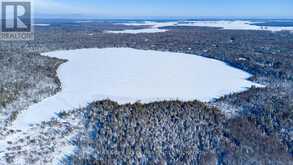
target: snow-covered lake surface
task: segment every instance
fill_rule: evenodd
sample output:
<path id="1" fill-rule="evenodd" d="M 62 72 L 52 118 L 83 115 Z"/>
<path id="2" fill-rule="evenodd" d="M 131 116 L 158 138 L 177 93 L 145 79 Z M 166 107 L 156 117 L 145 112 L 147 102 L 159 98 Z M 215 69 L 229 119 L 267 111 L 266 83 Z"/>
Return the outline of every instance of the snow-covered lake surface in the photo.
<path id="1" fill-rule="evenodd" d="M 225 29 L 236 30 L 259 30 L 274 31 L 278 31 L 287 30 L 292 31 L 293 29 L 293 27 L 282 27 L 264 26 L 260 26 L 254 25 L 252 24 L 256 22 L 236 20 L 234 21 L 227 21 L 223 20 L 225 21 L 192 21 L 185 23 L 178 24 L 178 26 L 191 26 L 210 27 L 217 27 Z"/>
<path id="2" fill-rule="evenodd" d="M 151 28 L 147 29 L 139 29 L 129 30 L 113 31 L 104 31 L 107 33 L 113 33 L 117 34 L 124 33 L 131 34 L 146 33 L 154 33 L 165 32 L 168 30 L 162 29 L 154 28 Z"/>
<path id="3" fill-rule="evenodd" d="M 128 48 L 113 48 L 99 49 L 93 48 L 91 49 L 85 49 L 51 52 L 42 54 L 45 56 L 54 57 L 69 60 L 58 68 L 58 75 L 62 84 L 62 91 L 55 95 L 29 107 L 29 109 L 20 114 L 14 124 L 14 128 L 21 129 L 29 125 L 47 121 L 57 113 L 64 110 L 70 110 L 81 107 L 85 107 L 90 102 L 106 99 L 110 99 L 120 104 L 140 102 L 145 103 L 149 103 L 154 101 L 173 100 L 177 100 L 188 101 L 192 100 L 209 101 L 227 94 L 243 91 L 252 86 L 260 86 L 247 80 L 251 75 L 247 73 L 229 66 L 220 61 L 189 54 L 154 51 L 139 50 Z"/>
<path id="4" fill-rule="evenodd" d="M 164 27 L 171 26 L 188 26 L 209 27 L 216 27 L 224 29 L 235 30 L 258 30 L 273 31 L 273 32 L 285 30 L 289 31 L 293 31 L 293 27 L 280 27 L 266 26 L 262 26 L 252 25 L 257 22 L 238 20 L 218 20 L 216 21 L 174 21 L 170 22 L 148 21 L 142 22 L 136 23 L 138 22 L 134 22 L 118 23 L 121 24 L 131 26 L 141 26 L 145 25 L 150 26 L 150 28 L 134 30 L 109 31 L 106 32 L 111 33 L 133 33 L 131 34 L 144 33 L 146 31 L 149 33 L 164 32 L 169 31 L 164 29 Z"/>
<path id="5" fill-rule="evenodd" d="M 50 24 L 33 24 L 34 26 L 38 26 L 45 27 L 50 26 Z"/>
<path id="6" fill-rule="evenodd" d="M 75 21 L 75 23 L 92 23 L 94 21 L 88 20 L 83 20 L 79 21 Z"/>
<path id="7" fill-rule="evenodd" d="M 148 28 L 138 29 L 133 30 L 129 29 L 123 30 L 109 31 L 105 31 L 105 33 L 126 33 L 130 34 L 147 33 L 156 33 L 169 31 L 165 29 L 161 29 L 164 27 L 171 26 L 173 26 L 177 24 L 177 22 L 160 22 L 148 21 L 144 21 L 146 22 L 142 22 L 138 23 L 136 22 L 120 23 L 117 24 L 121 24 L 131 26 L 149 26 Z"/>

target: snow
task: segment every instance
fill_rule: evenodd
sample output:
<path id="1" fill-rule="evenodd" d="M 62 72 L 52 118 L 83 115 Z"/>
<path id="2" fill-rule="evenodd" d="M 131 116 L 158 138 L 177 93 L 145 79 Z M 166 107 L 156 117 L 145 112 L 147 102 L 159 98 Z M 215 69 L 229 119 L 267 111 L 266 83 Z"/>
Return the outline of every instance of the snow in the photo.
<path id="1" fill-rule="evenodd" d="M 58 70 L 58 75 L 62 84 L 62 91 L 57 94 L 29 107 L 28 110 L 21 113 L 13 124 L 13 129 L 24 129 L 30 125 L 50 120 L 58 112 L 71 110 L 77 108 L 84 107 L 90 102 L 106 99 L 110 99 L 120 104 L 133 103 L 139 101 L 143 103 L 148 103 L 156 101 L 171 100 L 181 100 L 183 101 L 198 100 L 205 102 L 231 93 L 243 91 L 252 86 L 262 86 L 246 80 L 252 75 L 231 67 L 220 61 L 189 54 L 154 51 L 139 50 L 128 48 L 112 48 L 100 49 L 92 48 L 90 49 L 85 49 L 49 52 L 42 55 L 46 56 L 67 59 L 68 61 L 60 66 Z"/>
<path id="2" fill-rule="evenodd" d="M 42 26 L 43 27 L 50 26 L 50 24 L 34 24 L 34 26 Z"/>
<path id="3" fill-rule="evenodd" d="M 67 121 L 62 122 L 62 119 L 54 119 L 59 124 L 53 125 L 48 125 L 44 124 L 42 125 L 35 125 L 25 130 L 19 132 L 15 132 L 4 137 L 0 138 L 0 162 L 4 162 L 7 155 L 13 156 L 14 160 L 13 164 L 17 164 L 21 165 L 27 163 L 28 159 L 37 161 L 32 164 L 52 164 L 54 165 L 61 164 L 60 161 L 67 156 L 74 154 L 75 147 L 70 141 L 79 134 L 79 130 L 86 129 L 82 127 L 80 118 L 73 116 L 65 120 Z M 67 128 L 73 129 L 75 131 L 70 132 Z M 32 140 L 37 141 L 37 143 L 31 142 Z"/>
<path id="4" fill-rule="evenodd" d="M 185 23 L 178 24 L 178 26 L 191 26 L 210 27 L 217 27 L 225 29 L 234 30 L 259 30 L 276 31 L 289 30 L 293 30 L 293 27 L 273 27 L 269 26 L 263 27 L 255 25 L 252 24 L 256 22 L 246 21 L 237 20 L 233 21 L 192 21 Z"/>
<path id="5" fill-rule="evenodd" d="M 171 22 L 160 22 L 150 21 L 147 21 L 139 23 L 134 22 L 130 23 L 118 23 L 121 24 L 129 26 L 151 26 L 155 28 L 157 28 L 169 26 L 173 26 L 177 24 L 178 23 L 173 21 Z"/>
<path id="6" fill-rule="evenodd" d="M 177 22 L 161 22 L 145 21 L 146 22 L 138 23 L 134 22 L 130 23 L 118 23 L 121 24 L 129 26 L 151 26 L 148 28 L 140 29 L 130 30 L 130 29 L 114 31 L 104 31 L 107 33 L 125 33 L 130 34 L 147 33 L 154 33 L 165 32 L 169 31 L 165 29 L 161 29 L 162 27 L 173 26 L 177 24 Z"/>
<path id="7" fill-rule="evenodd" d="M 84 20 L 82 21 L 75 21 L 75 23 L 80 23 L 78 24 L 85 23 L 92 23 L 93 21 L 88 20 Z"/>
<path id="8" fill-rule="evenodd" d="M 143 33 L 144 30 L 149 30 L 151 33 L 151 29 L 153 29 L 162 30 L 159 32 L 164 32 L 169 30 L 165 30 L 162 28 L 169 26 L 188 26 L 209 27 L 215 27 L 230 30 L 262 30 L 275 32 L 280 31 L 286 30 L 289 31 L 293 31 L 293 27 L 279 27 L 265 26 L 265 27 L 254 25 L 252 24 L 257 22 L 246 21 L 240 20 L 218 20 L 216 21 L 195 21 L 173 22 L 175 21 L 169 22 L 163 22 L 147 21 L 139 23 L 132 22 L 130 23 L 119 23 L 121 24 L 131 26 L 151 26 L 151 28 L 137 30 L 137 31 L 128 30 L 118 31 L 110 31 L 108 32 L 115 33 Z M 152 33 L 156 32 L 158 31 L 152 31 L 154 32 Z"/>
<path id="9" fill-rule="evenodd" d="M 243 29 L 250 30 L 256 30 L 261 27 L 259 27 L 255 25 L 251 25 L 251 22 L 247 21 L 191 21 L 189 22 L 180 24 L 180 26 L 193 26 L 210 27 L 219 27 L 225 29 L 234 29 L 245 30 Z"/>
<path id="10" fill-rule="evenodd" d="M 129 30 L 113 31 L 105 31 L 105 33 L 110 33 L 121 34 L 119 33 L 123 34 L 121 33 L 131 34 L 146 33 L 154 33 L 165 32 L 168 30 L 153 28 L 149 28 L 151 29 L 141 29 Z"/>

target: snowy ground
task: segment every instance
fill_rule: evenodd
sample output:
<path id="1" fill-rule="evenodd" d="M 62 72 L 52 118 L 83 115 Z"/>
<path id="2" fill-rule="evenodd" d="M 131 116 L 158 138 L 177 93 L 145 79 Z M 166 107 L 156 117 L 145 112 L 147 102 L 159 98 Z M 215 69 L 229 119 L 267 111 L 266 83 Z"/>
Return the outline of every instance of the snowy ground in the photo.
<path id="1" fill-rule="evenodd" d="M 32 125 L 29 129 L 25 130 L 20 130 L 8 129 L 1 132 L 0 141 L 0 165 L 4 165 L 8 164 L 15 165 L 23 165 L 27 164 L 34 165 L 55 165 L 59 164 L 63 160 L 65 156 L 68 156 L 74 153 L 75 147 L 70 142 L 78 133 L 81 130 L 87 129 L 82 126 L 80 118 L 81 114 L 74 114 L 72 113 L 65 119 L 56 118 L 49 122 L 43 122 L 42 124 Z"/>
<path id="2" fill-rule="evenodd" d="M 29 160 L 34 160 L 36 163 L 45 161 L 58 163 L 62 156 L 73 152 L 74 148 L 67 142 L 76 132 L 69 128 L 78 128 L 78 117 L 74 117 L 68 122 L 61 121 L 44 124 L 44 121 L 49 121 L 53 118 L 57 118 L 56 113 L 63 111 L 69 111 L 77 108 L 84 107 L 90 102 L 106 99 L 110 99 L 121 104 L 138 102 L 147 103 L 155 101 L 170 100 L 177 100 L 187 101 L 192 100 L 209 101 L 215 98 L 231 93 L 243 91 L 252 86 L 260 86 L 247 80 L 251 75 L 245 72 L 231 67 L 220 61 L 215 60 L 193 55 L 178 53 L 139 50 L 128 48 L 114 48 L 100 49 L 93 48 L 89 49 L 84 49 L 64 51 L 59 51 L 44 53 L 43 56 L 55 57 L 69 60 L 58 68 L 58 76 L 62 84 L 62 90 L 57 94 L 29 107 L 27 110 L 20 113 L 10 128 L 0 136 L 0 161 L 8 158 L 15 161 L 15 164 L 20 164 Z M 28 155 L 34 152 L 39 153 L 44 156 L 31 157 Z M 48 138 L 47 131 L 51 132 Z M 55 136 L 54 140 L 49 139 Z M 37 143 L 33 142 L 37 139 Z"/>
<path id="3" fill-rule="evenodd" d="M 274 31 L 272 32 L 285 30 L 289 31 L 293 31 L 293 27 L 275 27 L 267 26 L 263 27 L 261 26 L 251 25 L 256 22 L 238 20 L 230 21 L 224 20 L 220 20 L 218 21 L 194 21 L 174 22 L 163 22 L 147 21 L 140 23 L 130 22 L 132 23 L 122 23 L 123 25 L 136 26 L 138 26 L 147 25 L 151 27 L 146 29 L 131 30 L 111 31 L 107 31 L 105 32 L 112 33 L 133 33 L 131 34 L 144 33 L 146 32 L 151 33 L 161 32 L 165 32 L 168 31 L 163 29 L 163 28 L 169 26 L 188 26 L 209 27 L 215 27 L 232 30 L 259 30 Z"/>
<path id="4" fill-rule="evenodd" d="M 46 99 L 39 103 L 32 106 L 26 111 L 20 114 L 13 125 L 15 129 L 22 129 L 33 123 L 39 123 L 43 121 L 48 121 L 56 113 L 65 110 L 70 110 L 85 106 L 89 103 L 97 100 L 110 99 L 121 104 L 132 103 L 139 101 L 145 103 L 156 101 L 169 100 L 174 100 L 178 99 L 184 101 L 194 100 L 209 101 L 224 95 L 245 90 L 253 85 L 258 86 L 258 85 L 247 80 L 251 75 L 247 73 L 229 66 L 222 62 L 198 56 L 176 53 L 153 51 L 146 51 L 127 48 L 109 48 L 105 49 L 85 49 L 44 53 L 45 56 L 55 57 L 70 60 L 59 68 L 58 75 L 62 84 L 62 91 L 56 95 Z"/>

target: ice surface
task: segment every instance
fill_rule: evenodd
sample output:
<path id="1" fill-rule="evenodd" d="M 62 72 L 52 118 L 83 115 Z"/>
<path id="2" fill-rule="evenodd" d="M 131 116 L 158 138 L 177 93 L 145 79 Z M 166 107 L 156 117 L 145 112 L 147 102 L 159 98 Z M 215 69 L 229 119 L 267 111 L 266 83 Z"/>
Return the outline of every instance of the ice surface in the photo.
<path id="1" fill-rule="evenodd" d="M 49 24 L 34 24 L 34 26 L 39 26 L 46 27 L 51 25 Z"/>
<path id="2" fill-rule="evenodd" d="M 107 33 L 117 33 L 115 34 L 124 33 L 131 34 L 146 33 L 156 33 L 161 32 L 165 32 L 168 30 L 163 29 L 152 28 L 148 29 L 142 29 L 128 30 L 112 31 L 104 31 Z"/>
<path id="3" fill-rule="evenodd" d="M 148 21 L 144 21 L 146 22 L 136 23 L 138 22 L 124 23 L 118 23 L 121 24 L 131 26 L 151 26 L 148 28 L 140 29 L 130 30 L 130 29 L 114 31 L 104 31 L 107 33 L 126 33 L 130 34 L 147 33 L 152 33 L 165 32 L 169 30 L 163 29 L 160 28 L 170 26 L 174 26 L 178 23 L 176 22 L 160 22 Z"/>
<path id="4" fill-rule="evenodd" d="M 135 30 L 131 30 L 111 31 L 107 31 L 110 33 L 135 33 L 135 34 L 139 33 L 143 33 L 145 29 L 146 30 L 150 32 L 149 33 L 162 32 L 169 31 L 167 30 L 164 31 L 164 27 L 171 26 L 189 26 L 210 27 L 216 27 L 224 29 L 235 30 L 258 30 L 273 31 L 273 32 L 286 30 L 289 31 L 293 31 L 293 27 L 280 27 L 264 26 L 260 26 L 254 25 L 252 24 L 257 22 L 246 21 L 240 20 L 218 20 L 216 21 L 187 21 L 179 22 L 181 21 L 176 22 L 172 21 L 173 22 L 163 22 L 147 21 L 139 23 L 132 22 L 128 23 L 123 23 L 121 24 L 132 26 L 140 26 L 144 25 L 151 26 L 151 28 Z M 152 32 L 151 29 L 157 29 Z M 160 31 L 155 31 L 157 30 L 162 30 Z"/>
<path id="5" fill-rule="evenodd" d="M 80 23 L 78 24 L 83 23 L 92 23 L 94 21 L 88 20 L 82 20 L 80 21 L 75 21 L 75 23 Z"/>
<path id="6" fill-rule="evenodd" d="M 119 104 L 132 103 L 139 101 L 143 103 L 149 103 L 154 101 L 173 100 L 177 100 L 188 101 L 192 100 L 209 101 L 215 98 L 231 93 L 243 91 L 254 85 L 260 86 L 247 80 L 251 75 L 247 73 L 229 66 L 220 61 L 189 54 L 154 51 L 139 50 L 128 48 L 112 48 L 100 49 L 92 48 L 86 49 L 59 51 L 45 53 L 42 55 L 66 59 L 69 60 L 58 68 L 58 75 L 62 84 L 62 91 L 54 96 L 46 99 L 37 104 L 33 105 L 27 110 L 20 114 L 14 124 L 15 129 L 21 129 L 32 123 L 34 124 L 49 120 L 56 113 L 65 110 L 71 110 L 75 108 L 84 107 L 91 102 L 106 99 L 110 99 L 119 103 Z"/>
<path id="7" fill-rule="evenodd" d="M 254 23 L 250 21 L 246 21 L 236 20 L 234 21 L 192 21 L 185 23 L 178 24 L 178 26 L 193 26 L 212 27 L 219 27 L 224 29 L 237 30 L 259 30 L 276 31 L 289 30 L 289 31 L 293 30 L 293 27 L 279 27 L 263 26 L 251 25 Z"/>

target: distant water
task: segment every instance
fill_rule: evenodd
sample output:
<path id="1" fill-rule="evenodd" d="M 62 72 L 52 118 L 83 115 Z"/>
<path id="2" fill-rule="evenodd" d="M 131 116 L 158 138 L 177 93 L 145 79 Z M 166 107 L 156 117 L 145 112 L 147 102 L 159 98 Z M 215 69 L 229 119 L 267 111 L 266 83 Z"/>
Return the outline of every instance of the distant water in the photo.
<path id="1" fill-rule="evenodd" d="M 153 26 L 150 28 L 133 30 L 129 29 L 125 29 L 120 31 L 106 31 L 109 33 L 130 33 L 134 34 L 141 33 L 150 33 L 165 32 L 169 30 L 165 27 L 172 26 L 196 26 L 213 27 L 217 27 L 225 29 L 236 30 L 255 30 L 278 31 L 286 30 L 289 31 L 293 31 L 293 19 L 277 19 L 279 20 L 273 19 L 103 19 L 58 19 L 36 19 L 35 21 L 36 25 L 41 25 L 62 26 L 70 26 L 68 27 L 76 26 L 82 24 L 84 25 L 89 24 L 99 26 L 99 24 L 104 23 L 121 24 L 133 26 L 149 25 Z"/>
<path id="2" fill-rule="evenodd" d="M 127 21 L 123 23 L 123 22 L 117 23 L 120 24 L 132 26 L 135 26 L 148 25 L 152 27 L 144 30 L 146 30 L 151 31 L 153 28 L 154 32 L 156 32 L 166 30 L 166 27 L 171 26 L 187 26 L 208 27 L 214 27 L 231 30 L 262 30 L 275 32 L 278 31 L 293 31 L 293 21 L 287 20 L 280 21 L 280 20 L 276 21 L 270 20 L 179 20 L 175 21 Z M 130 30 L 112 31 L 109 32 L 113 33 L 135 33 L 135 34 L 144 32 L 142 28 L 137 30 Z"/>

